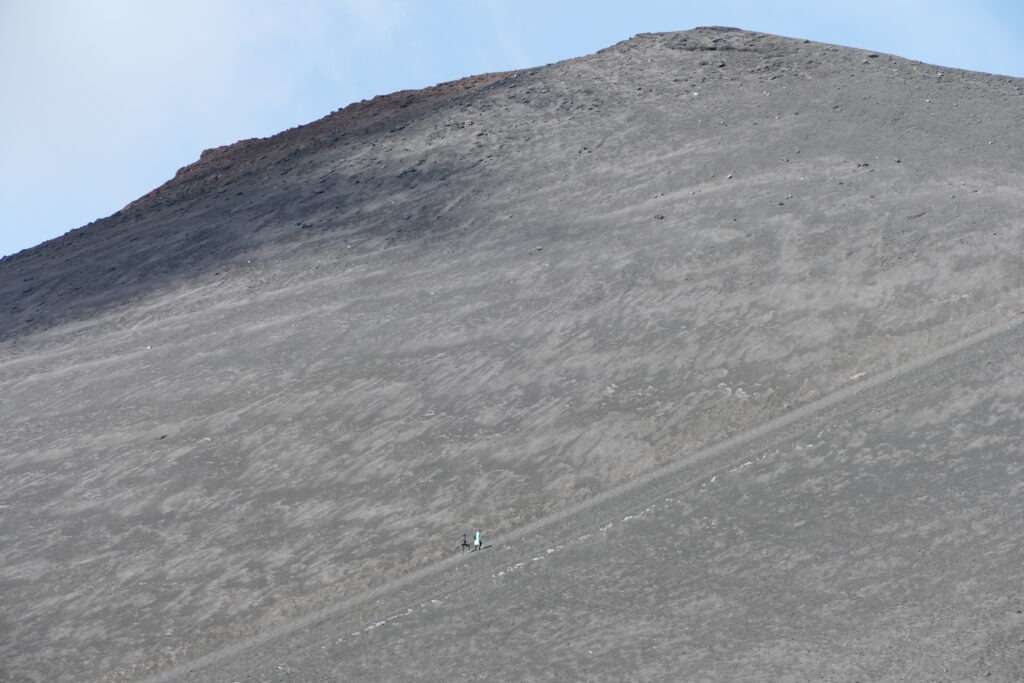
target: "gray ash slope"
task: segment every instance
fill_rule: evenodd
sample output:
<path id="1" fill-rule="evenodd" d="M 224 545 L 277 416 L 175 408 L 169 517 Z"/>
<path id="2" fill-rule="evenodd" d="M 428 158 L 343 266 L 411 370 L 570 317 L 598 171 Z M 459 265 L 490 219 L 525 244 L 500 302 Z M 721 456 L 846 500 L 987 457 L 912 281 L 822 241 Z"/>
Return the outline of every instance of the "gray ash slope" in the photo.
<path id="1" fill-rule="evenodd" d="M 113 216 L 0 262 L 0 417 L 5 431 L 3 458 L 0 672 L 13 680 L 137 680 L 422 567 L 450 554 L 456 531 L 472 523 L 499 535 L 993 326 L 1019 315 L 1024 257 L 1024 133 L 1018 125 L 1024 82 L 937 67 L 885 55 L 741 31 L 713 28 L 639 36 L 590 56 L 532 70 L 483 76 L 361 103 L 277 136 L 209 151 L 165 185 Z"/>

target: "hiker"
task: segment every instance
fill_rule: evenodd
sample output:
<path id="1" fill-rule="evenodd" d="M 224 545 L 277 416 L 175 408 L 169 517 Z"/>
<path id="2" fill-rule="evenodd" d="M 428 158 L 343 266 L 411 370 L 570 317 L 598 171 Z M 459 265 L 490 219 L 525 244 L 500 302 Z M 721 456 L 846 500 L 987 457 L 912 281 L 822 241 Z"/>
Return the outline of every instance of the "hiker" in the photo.
<path id="1" fill-rule="evenodd" d="M 480 529 L 475 531 L 473 546 L 474 551 L 482 549 L 482 541 Z"/>
<path id="2" fill-rule="evenodd" d="M 468 534 L 464 533 L 461 545 L 461 551 L 464 552 L 471 547 L 467 539 L 467 535 Z"/>

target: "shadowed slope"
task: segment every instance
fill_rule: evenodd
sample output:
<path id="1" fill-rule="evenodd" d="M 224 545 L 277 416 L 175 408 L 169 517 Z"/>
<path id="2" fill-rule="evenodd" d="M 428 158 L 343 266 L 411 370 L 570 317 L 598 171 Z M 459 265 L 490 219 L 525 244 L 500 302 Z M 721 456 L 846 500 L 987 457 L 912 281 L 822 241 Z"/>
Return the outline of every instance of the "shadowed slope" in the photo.
<path id="1" fill-rule="evenodd" d="M 408 182 L 393 182 L 405 167 L 393 165 L 401 161 L 379 148 L 412 121 L 456 113 L 468 97 L 502 78 L 505 73 L 472 77 L 414 92 L 400 92 L 353 104 L 317 121 L 265 139 L 248 140 L 203 152 L 198 162 L 179 170 L 173 179 L 111 216 L 0 261 L 0 340 L 70 321 L 83 320 L 141 299 L 147 294 L 201 278 L 239 277 L 252 252 L 264 245 L 303 239 L 304 231 L 315 227 L 348 236 L 343 225 L 347 211 L 357 210 L 375 197 L 408 187 Z M 439 172 L 449 174 L 463 170 L 455 165 Z M 374 226 L 358 225 L 354 231 L 364 231 Z"/>
<path id="2" fill-rule="evenodd" d="M 834 391 L 1004 320 L 1018 309 L 1022 273 L 1020 81 L 943 69 L 865 52 L 738 31 L 700 30 L 638 37 L 582 59 L 355 106 L 310 126 L 216 151 L 110 220 L 0 262 L 0 300 L 7 339 L 0 358 L 0 417 L 5 427 L 1 592 L 14 615 L 0 650 L 11 671 L 34 680 L 79 680 L 86 675 L 131 680 L 446 556 L 466 525 L 506 531 Z"/>

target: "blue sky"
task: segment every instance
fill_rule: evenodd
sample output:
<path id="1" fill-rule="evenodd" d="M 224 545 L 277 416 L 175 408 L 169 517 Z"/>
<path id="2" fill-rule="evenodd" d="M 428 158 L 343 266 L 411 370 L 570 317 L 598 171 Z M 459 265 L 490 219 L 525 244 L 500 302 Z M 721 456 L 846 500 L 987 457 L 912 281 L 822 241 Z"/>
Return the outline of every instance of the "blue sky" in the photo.
<path id="1" fill-rule="evenodd" d="M 404 88 L 415 88 L 476 73 L 538 65 L 591 52 L 640 32 L 678 30 L 714 23 L 889 52 L 942 65 L 1024 76 L 1024 6 L 1016 0 L 861 0 L 853 2 L 734 0 L 604 2 L 565 0 L 296 0 L 287 3 L 258 0 L 178 0 L 174 3 L 138 0 L 0 0 L 0 255 L 14 253 L 113 212 L 173 176 L 177 169 L 197 159 L 202 149 L 267 134 L 316 119 L 350 102 Z"/>

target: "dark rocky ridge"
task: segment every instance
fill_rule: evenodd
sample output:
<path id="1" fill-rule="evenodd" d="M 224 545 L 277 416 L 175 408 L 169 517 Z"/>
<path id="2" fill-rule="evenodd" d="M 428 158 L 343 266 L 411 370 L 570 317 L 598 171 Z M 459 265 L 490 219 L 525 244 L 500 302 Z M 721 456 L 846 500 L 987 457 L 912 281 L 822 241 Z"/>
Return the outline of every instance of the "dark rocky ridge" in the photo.
<path id="1" fill-rule="evenodd" d="M 252 139 L 204 151 L 197 162 L 178 170 L 174 178 L 111 216 L 0 261 L 31 286 L 0 289 L 0 307 L 9 317 L 0 328 L 0 340 L 70 320 L 82 319 L 165 286 L 178 279 L 194 277 L 222 264 L 228 264 L 262 244 L 297 232 L 295 224 L 272 225 L 266 234 L 221 223 L 248 188 L 271 185 L 311 154 L 331 149 L 338 155 L 349 154 L 354 141 L 358 146 L 389 135 L 429 111 L 452 106 L 460 95 L 473 92 L 503 77 L 502 73 L 472 77 L 413 92 L 398 92 L 351 105 L 310 124 L 300 126 L 266 139 Z M 291 204 L 302 204 L 309 192 L 287 197 L 275 196 L 265 203 L 246 207 L 247 218 L 266 219 L 268 209 L 275 220 Z M 359 200 L 343 193 L 337 201 Z M 202 222 L 213 222 L 215 227 L 196 227 Z"/>
<path id="2" fill-rule="evenodd" d="M 160 188 L 105 220 L 0 261 L 0 420 L 4 425 L 1 593 L 8 608 L 0 654 L 11 676 L 32 680 L 133 680 L 447 556 L 454 531 L 470 524 L 504 532 L 848 386 L 1006 320 L 1020 310 L 1024 244 L 1019 80 L 930 66 L 885 55 L 734 30 L 696 29 L 688 32 L 642 35 L 582 59 L 376 98 L 282 134 L 212 150 Z"/>

